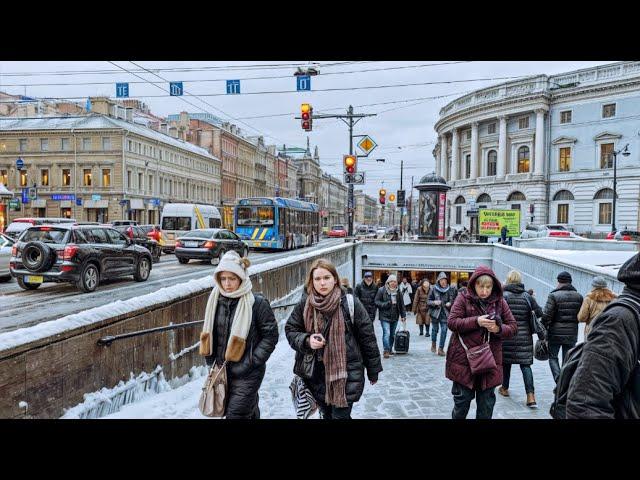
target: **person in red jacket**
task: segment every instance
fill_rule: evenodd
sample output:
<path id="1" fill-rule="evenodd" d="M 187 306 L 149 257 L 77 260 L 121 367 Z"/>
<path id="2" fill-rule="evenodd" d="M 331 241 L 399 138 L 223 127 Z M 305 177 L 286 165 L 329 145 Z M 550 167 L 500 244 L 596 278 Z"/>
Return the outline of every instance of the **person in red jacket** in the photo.
<path id="1" fill-rule="evenodd" d="M 503 295 L 502 287 L 494 272 L 488 266 L 480 265 L 474 272 L 469 281 L 467 289 L 458 295 L 452 307 L 448 321 L 448 328 L 453 332 L 446 357 L 446 378 L 453 381 L 452 392 L 454 399 L 453 419 L 465 419 L 469 411 L 471 400 L 476 399 L 477 408 L 476 419 L 491 419 L 495 402 L 495 387 L 501 384 L 503 379 L 502 356 L 502 339 L 514 336 L 517 331 L 517 324 Z M 460 335 L 468 348 L 479 345 L 489 338 L 490 348 L 496 361 L 496 368 L 476 376 L 472 374 L 467 358 L 465 350 L 460 341 Z"/>

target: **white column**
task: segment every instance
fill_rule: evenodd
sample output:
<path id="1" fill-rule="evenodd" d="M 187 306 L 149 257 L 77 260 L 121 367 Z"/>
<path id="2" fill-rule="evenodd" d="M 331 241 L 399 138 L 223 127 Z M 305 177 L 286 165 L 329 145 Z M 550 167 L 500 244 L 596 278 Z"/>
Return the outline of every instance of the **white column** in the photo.
<path id="1" fill-rule="evenodd" d="M 536 111 L 536 122 L 535 145 L 534 167 L 535 169 L 534 173 L 537 175 L 543 175 L 544 153 L 544 118 L 545 112 L 542 108 Z"/>
<path id="2" fill-rule="evenodd" d="M 452 129 L 452 154 L 451 171 L 450 180 L 454 181 L 459 178 L 458 169 L 458 162 L 459 142 L 459 138 L 457 129 Z"/>
<path id="3" fill-rule="evenodd" d="M 497 177 L 504 177 L 506 173 L 507 139 L 507 117 L 502 115 L 499 119 L 499 142 L 497 160 Z"/>
<path id="4" fill-rule="evenodd" d="M 478 178 L 478 149 L 479 145 L 478 138 L 478 122 L 472 122 L 471 149 L 471 165 L 470 178 L 474 179 Z"/>
<path id="5" fill-rule="evenodd" d="M 440 156 L 439 161 L 441 172 L 447 173 L 447 146 L 446 135 L 442 134 L 440 137 Z"/>
<path id="6" fill-rule="evenodd" d="M 443 175 L 442 165 L 441 160 L 441 155 L 439 154 L 435 156 L 436 174 L 439 175 Z M 442 148 L 442 136 L 440 136 L 440 142 L 439 147 L 441 151 Z"/>

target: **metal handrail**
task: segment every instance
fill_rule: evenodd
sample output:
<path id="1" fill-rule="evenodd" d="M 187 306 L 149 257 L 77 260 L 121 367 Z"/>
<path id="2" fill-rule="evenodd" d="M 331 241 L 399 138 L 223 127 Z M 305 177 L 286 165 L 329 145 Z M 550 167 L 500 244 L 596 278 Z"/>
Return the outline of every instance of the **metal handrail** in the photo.
<path id="1" fill-rule="evenodd" d="M 117 335 L 107 336 L 100 338 L 97 342 L 98 345 L 103 346 L 110 346 L 115 341 L 123 339 L 130 338 L 147 334 L 152 333 L 171 330 L 203 324 L 205 320 L 199 320 L 197 321 L 187 322 L 178 324 L 144 330 Z M 275 309 L 286 308 L 297 305 L 298 302 L 286 304 L 273 306 L 270 308 Z"/>

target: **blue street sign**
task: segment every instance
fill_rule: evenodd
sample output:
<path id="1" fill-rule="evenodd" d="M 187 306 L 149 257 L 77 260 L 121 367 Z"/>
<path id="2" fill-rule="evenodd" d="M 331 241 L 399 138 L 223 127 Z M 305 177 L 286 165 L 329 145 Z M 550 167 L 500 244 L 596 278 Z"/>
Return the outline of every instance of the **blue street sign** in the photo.
<path id="1" fill-rule="evenodd" d="M 227 94 L 239 94 L 241 93 L 240 88 L 240 80 L 227 80 L 226 82 L 227 90 Z"/>
<path id="2" fill-rule="evenodd" d="M 74 200 L 76 199 L 75 194 L 54 194 L 52 195 L 51 196 L 51 200 L 56 201 Z"/>
<path id="3" fill-rule="evenodd" d="M 76 205 L 78 206 L 82 206 L 82 198 L 77 198 L 76 201 Z"/>
<path id="4" fill-rule="evenodd" d="M 24 167 L 24 161 L 19 157 L 16 161 L 16 167 L 19 171 L 20 170 Z"/>
<path id="5" fill-rule="evenodd" d="M 170 90 L 170 96 L 182 96 L 183 94 L 183 82 L 170 82 L 170 87 L 169 92 Z"/>
<path id="6" fill-rule="evenodd" d="M 93 194 L 92 196 L 92 200 L 95 201 L 100 201 L 101 199 L 101 195 L 97 194 Z"/>
<path id="7" fill-rule="evenodd" d="M 305 75 L 307 76 L 300 76 L 296 77 L 297 79 L 297 91 L 310 91 L 311 89 L 311 79 L 309 75 Z"/>
<path id="8" fill-rule="evenodd" d="M 129 84 L 127 83 L 116 83 L 116 97 L 119 98 L 125 98 L 129 97 Z"/>
<path id="9" fill-rule="evenodd" d="M 28 191 L 29 193 L 29 188 L 22 188 L 22 193 L 21 191 L 22 199 L 22 203 L 24 204 L 29 203 L 29 198 Z"/>

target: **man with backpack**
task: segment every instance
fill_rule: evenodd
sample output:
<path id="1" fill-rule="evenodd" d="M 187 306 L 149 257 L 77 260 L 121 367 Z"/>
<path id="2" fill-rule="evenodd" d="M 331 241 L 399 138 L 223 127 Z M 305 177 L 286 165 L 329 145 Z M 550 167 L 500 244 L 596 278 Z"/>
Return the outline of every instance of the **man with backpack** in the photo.
<path id="1" fill-rule="evenodd" d="M 556 393 L 556 398 L 550 414 L 555 418 L 601 418 L 640 419 L 640 254 L 636 254 L 620 268 L 617 278 L 626 285 L 619 298 L 609 304 L 593 322 L 591 331 L 586 342 L 577 346 L 571 353 L 561 373 Z"/>

